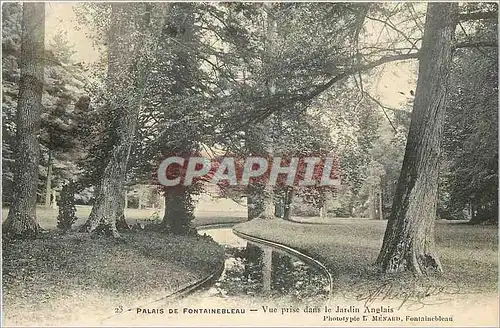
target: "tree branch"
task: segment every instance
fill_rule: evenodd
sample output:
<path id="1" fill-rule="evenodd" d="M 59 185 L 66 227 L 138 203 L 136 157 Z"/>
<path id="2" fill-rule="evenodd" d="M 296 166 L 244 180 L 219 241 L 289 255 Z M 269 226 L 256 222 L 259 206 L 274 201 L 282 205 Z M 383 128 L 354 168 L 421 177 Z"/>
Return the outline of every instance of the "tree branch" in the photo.
<path id="1" fill-rule="evenodd" d="M 498 43 L 493 41 L 481 41 L 477 42 L 459 42 L 455 44 L 453 48 L 455 49 L 462 48 L 468 48 L 487 47 L 497 47 L 498 45 Z"/>
<path id="2" fill-rule="evenodd" d="M 480 12 L 470 13 L 458 14 L 458 20 L 461 21 L 479 20 L 484 19 L 498 19 L 498 12 L 496 11 L 489 11 L 487 12 Z"/>
<path id="3" fill-rule="evenodd" d="M 270 98 L 265 98 L 265 100 L 255 105 L 255 111 L 247 118 L 243 120 L 240 113 L 236 120 L 239 124 L 232 125 L 231 129 L 224 131 L 224 134 L 228 134 L 239 130 L 251 124 L 254 124 L 262 121 L 274 113 L 288 106 L 301 102 L 306 102 L 315 98 L 338 82 L 346 78 L 359 72 L 363 72 L 386 63 L 411 59 L 415 59 L 419 57 L 419 52 L 390 56 L 386 56 L 367 64 L 354 66 L 337 75 L 324 84 L 318 86 L 313 91 L 304 94 L 292 95 L 287 99 L 288 94 L 276 94 Z"/>
<path id="4" fill-rule="evenodd" d="M 397 109 L 390 108 L 384 105 L 383 104 L 368 93 L 366 92 L 364 92 L 364 94 L 379 106 L 382 110 L 384 114 L 391 126 L 395 133 L 397 133 L 398 132 L 392 121 L 389 117 L 386 111 L 386 109 L 392 110 L 394 111 Z"/>
<path id="5" fill-rule="evenodd" d="M 334 84 L 339 81 L 345 78 L 358 72 L 363 72 L 381 65 L 386 63 L 405 60 L 410 59 L 415 59 L 419 57 L 419 52 L 414 53 L 397 55 L 393 56 L 385 56 L 373 62 L 367 64 L 355 66 L 339 74 L 331 79 L 326 83 L 317 87 L 317 88 L 308 94 L 303 95 L 299 95 L 291 98 L 291 102 L 301 101 L 305 101 L 310 100 L 316 97 L 328 89 Z"/>
<path id="6" fill-rule="evenodd" d="M 291 94 L 277 93 L 271 97 L 263 97 L 254 101 L 254 111 L 247 116 L 243 118 L 240 111 L 237 116 L 228 118 L 229 119 L 234 119 L 235 124 L 232 124 L 230 129 L 222 131 L 219 135 L 227 135 L 244 129 L 249 125 L 261 122 L 274 113 L 296 103 L 306 102 L 315 98 L 338 82 L 346 78 L 359 72 L 363 72 L 387 63 L 419 58 L 419 52 L 397 55 L 391 56 L 385 56 L 372 62 L 365 64 L 356 65 L 337 75 L 324 84 L 317 85 L 315 89 L 308 93 L 300 94 Z M 158 138 L 161 139 L 162 135 Z"/>
<path id="7" fill-rule="evenodd" d="M 474 41 L 469 34 L 468 34 L 463 25 L 459 20 L 458 24 L 465 36 L 468 41 L 467 41 L 470 46 L 475 48 L 476 49 L 486 57 L 487 57 L 494 60 L 497 58 L 494 58 L 487 53 L 483 50 L 482 50 L 480 46 L 477 45 L 477 41 Z M 457 49 L 457 46 L 455 46 L 454 45 L 453 50 Z M 460 42 L 465 45 L 467 43 L 465 42 Z"/>

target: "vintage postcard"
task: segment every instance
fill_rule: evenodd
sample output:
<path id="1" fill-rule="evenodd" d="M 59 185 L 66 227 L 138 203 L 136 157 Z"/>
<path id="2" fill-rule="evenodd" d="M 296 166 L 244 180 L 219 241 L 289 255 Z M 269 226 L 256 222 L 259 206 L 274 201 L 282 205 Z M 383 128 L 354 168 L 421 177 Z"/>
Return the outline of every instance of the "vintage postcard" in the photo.
<path id="1" fill-rule="evenodd" d="M 105 327 L 176 326 L 312 327 L 498 327 L 498 2 L 160 2 L 48 2 L 2 2 L 2 326 Z"/>

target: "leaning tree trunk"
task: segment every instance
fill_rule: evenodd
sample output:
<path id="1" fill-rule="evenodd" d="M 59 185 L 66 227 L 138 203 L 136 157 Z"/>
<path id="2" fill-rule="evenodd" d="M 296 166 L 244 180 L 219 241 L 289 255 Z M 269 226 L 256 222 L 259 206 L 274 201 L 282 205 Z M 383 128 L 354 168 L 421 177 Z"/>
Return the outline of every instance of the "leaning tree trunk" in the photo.
<path id="1" fill-rule="evenodd" d="M 117 140 L 96 192 L 96 199 L 90 215 L 85 225 L 85 229 L 89 232 L 93 232 L 97 229 L 105 231 L 118 238 L 117 220 L 120 220 L 120 226 L 127 227 L 123 214 L 125 181 L 129 156 L 136 129 L 140 104 L 147 76 L 146 57 L 146 36 L 137 34 L 137 28 L 142 24 L 144 30 L 148 29 L 151 12 L 151 5 L 147 3 L 140 3 L 136 5 L 129 3 L 112 3 L 112 22 L 109 35 L 108 74 L 108 89 L 111 94 L 108 101 L 113 118 L 117 123 Z M 138 14 L 139 9 L 142 15 Z"/>
<path id="2" fill-rule="evenodd" d="M 20 80 L 16 119 L 16 160 L 15 165 L 13 199 L 7 218 L 3 225 L 3 234 L 15 237 L 35 237 L 41 228 L 36 219 L 36 207 L 38 178 L 38 169 L 40 153 L 38 137 L 40 126 L 41 101 L 42 97 L 44 80 L 44 69 L 43 58 L 44 54 L 45 12 L 45 3 L 23 3 L 22 30 L 22 42 L 20 62 Z"/>
<path id="3" fill-rule="evenodd" d="M 436 215 L 440 144 L 444 119 L 445 101 L 447 90 L 447 81 L 451 62 L 452 40 L 454 33 L 456 3 L 429 3 L 427 13 L 421 52 L 418 79 L 410 127 L 402 169 L 398 182 L 394 201 L 385 234 L 382 248 L 376 262 L 384 272 L 399 272 L 412 271 L 418 274 L 443 271 L 435 250 L 434 227 Z"/>

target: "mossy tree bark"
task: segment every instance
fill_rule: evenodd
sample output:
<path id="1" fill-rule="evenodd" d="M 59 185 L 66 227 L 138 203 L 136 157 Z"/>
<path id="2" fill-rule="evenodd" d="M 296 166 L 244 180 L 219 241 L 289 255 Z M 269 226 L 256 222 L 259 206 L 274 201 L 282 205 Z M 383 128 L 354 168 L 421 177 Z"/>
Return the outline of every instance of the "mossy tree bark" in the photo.
<path id="1" fill-rule="evenodd" d="M 419 275 L 434 272 L 442 272 L 442 267 L 435 250 L 434 229 L 436 215 L 440 144 L 444 116 L 448 74 L 450 69 L 453 37 L 455 26 L 455 15 L 457 4 L 451 3 L 429 3 L 427 13 L 421 52 L 418 79 L 410 127 L 402 169 L 398 182 L 394 201 L 385 234 L 382 248 L 376 262 L 384 272 L 413 272 Z"/>
<path id="2" fill-rule="evenodd" d="M 8 236 L 21 238 L 28 237 L 35 237 L 41 229 L 36 219 L 36 209 L 40 148 L 38 138 L 40 126 L 41 103 L 44 80 L 44 69 L 43 58 L 44 54 L 45 12 L 45 3 L 23 3 L 22 30 L 22 41 L 20 63 L 20 80 L 16 119 L 16 160 L 15 164 L 13 199 L 7 218 L 3 224 L 3 233 Z"/>

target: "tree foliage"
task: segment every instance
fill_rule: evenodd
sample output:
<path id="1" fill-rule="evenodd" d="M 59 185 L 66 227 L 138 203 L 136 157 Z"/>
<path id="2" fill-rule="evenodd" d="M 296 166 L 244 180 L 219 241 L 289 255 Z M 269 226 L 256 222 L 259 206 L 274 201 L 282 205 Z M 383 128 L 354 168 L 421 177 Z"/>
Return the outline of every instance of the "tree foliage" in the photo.
<path id="1" fill-rule="evenodd" d="M 497 48 L 463 48 L 455 51 L 451 82 L 450 100 L 444 133 L 444 157 L 448 166 L 443 170 L 442 193 L 443 207 L 446 215 L 458 218 L 466 218 L 465 210 L 470 211 L 472 222 L 480 222 L 486 220 L 498 220 L 498 207 L 497 203 L 498 191 L 498 57 Z M 497 40 L 496 24 L 488 23 L 483 23 L 474 27 L 469 36 L 475 40 Z"/>

